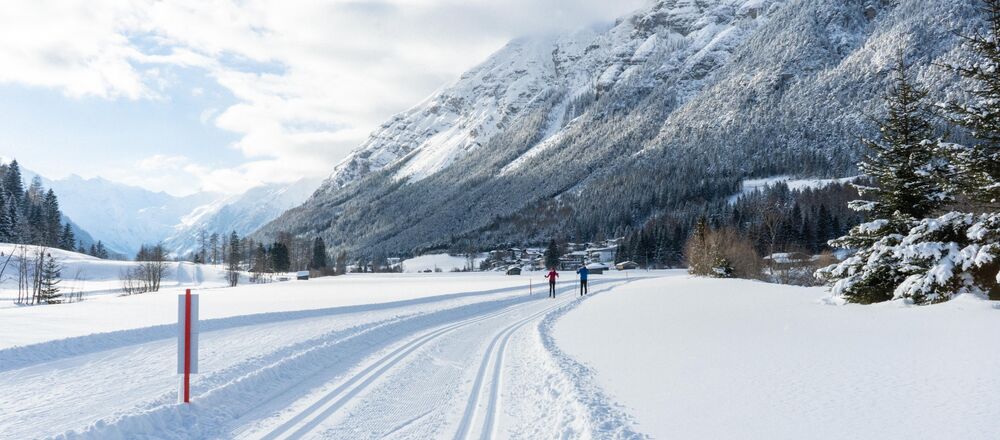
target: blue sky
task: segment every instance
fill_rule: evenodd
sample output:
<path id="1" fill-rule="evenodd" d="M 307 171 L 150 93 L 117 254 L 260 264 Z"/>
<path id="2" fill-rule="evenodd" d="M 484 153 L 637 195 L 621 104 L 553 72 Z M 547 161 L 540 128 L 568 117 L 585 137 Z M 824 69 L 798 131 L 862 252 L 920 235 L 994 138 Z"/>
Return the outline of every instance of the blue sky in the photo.
<path id="1" fill-rule="evenodd" d="M 179 195 L 200 191 L 235 193 L 258 184 L 324 176 L 381 121 L 413 105 L 518 35 L 575 29 L 598 21 L 609 21 L 642 5 L 647 0 L 605 1 L 509 0 L 505 1 L 397 0 L 354 1 L 178 0 L 163 2 L 148 0 L 41 0 L 0 3 L 0 114 L 0 156 L 17 158 L 27 167 L 54 179 L 71 174 L 112 180 Z"/>

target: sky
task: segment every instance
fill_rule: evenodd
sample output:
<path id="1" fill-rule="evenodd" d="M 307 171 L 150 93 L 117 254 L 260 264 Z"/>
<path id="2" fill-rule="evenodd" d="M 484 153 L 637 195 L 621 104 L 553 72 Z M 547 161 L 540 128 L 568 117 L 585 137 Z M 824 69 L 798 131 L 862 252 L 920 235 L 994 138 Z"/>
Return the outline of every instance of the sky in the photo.
<path id="1" fill-rule="evenodd" d="M 609 22 L 650 0 L 505 0 L 331 0 L 323 1 L 191 0 L 35 0 L 0 4 L 0 156 L 17 158 L 21 165 L 54 180 L 73 174 L 97 177 L 181 196 L 200 191 L 239 193 L 259 184 L 289 182 L 305 177 L 325 177 L 348 152 L 362 143 L 373 129 L 394 114 L 408 109 L 480 62 L 514 37 L 572 30 L 598 22 Z"/>

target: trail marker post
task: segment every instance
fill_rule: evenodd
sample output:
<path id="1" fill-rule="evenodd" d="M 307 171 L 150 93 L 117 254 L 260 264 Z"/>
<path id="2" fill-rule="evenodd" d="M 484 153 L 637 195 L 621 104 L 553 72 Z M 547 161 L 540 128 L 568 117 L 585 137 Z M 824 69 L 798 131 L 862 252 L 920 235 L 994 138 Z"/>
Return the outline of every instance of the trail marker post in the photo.
<path id="1" fill-rule="evenodd" d="M 177 373 L 182 375 L 178 397 L 179 402 L 190 403 L 190 374 L 198 374 L 198 316 L 199 294 L 191 295 L 191 290 L 187 289 L 184 295 L 178 295 L 178 358 Z"/>

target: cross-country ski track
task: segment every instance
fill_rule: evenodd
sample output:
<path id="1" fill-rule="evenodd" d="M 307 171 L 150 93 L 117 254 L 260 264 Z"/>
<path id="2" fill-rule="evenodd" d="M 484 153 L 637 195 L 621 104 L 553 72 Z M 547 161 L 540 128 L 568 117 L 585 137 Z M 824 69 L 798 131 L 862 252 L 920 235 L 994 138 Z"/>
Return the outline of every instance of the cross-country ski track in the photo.
<path id="1" fill-rule="evenodd" d="M 192 382 L 192 405 L 176 404 L 175 339 L 168 329 L 145 328 L 127 331 L 102 347 L 100 334 L 79 338 L 94 349 L 70 351 L 62 358 L 32 353 L 33 346 L 0 350 L 0 364 L 16 365 L 16 369 L 0 367 L 0 387 L 9 391 L 0 401 L 0 423 L 0 438 L 230 438 L 263 439 L 350 438 L 635 438 L 625 415 L 603 397 L 586 370 L 552 344 L 551 322 L 587 299 L 628 283 L 624 278 L 592 280 L 590 296 L 579 297 L 574 282 L 561 282 L 556 300 L 549 298 L 540 284 L 530 296 L 525 285 L 361 306 L 349 306 L 298 312 L 282 312 L 202 321 L 201 372 Z M 54 405 L 66 412 L 41 432 L 17 421 L 42 416 Z M 38 400 L 24 406 L 23 396 Z"/>

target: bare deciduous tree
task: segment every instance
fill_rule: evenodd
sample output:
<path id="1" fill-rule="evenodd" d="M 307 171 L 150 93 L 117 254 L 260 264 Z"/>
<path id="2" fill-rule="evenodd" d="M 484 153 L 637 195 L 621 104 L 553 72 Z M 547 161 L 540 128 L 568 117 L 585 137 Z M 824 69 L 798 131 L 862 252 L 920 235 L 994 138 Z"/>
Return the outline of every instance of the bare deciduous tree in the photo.
<path id="1" fill-rule="evenodd" d="M 169 266 L 165 250 L 161 243 L 150 246 L 142 246 L 136 258 L 137 262 L 135 266 L 123 269 L 120 273 L 120 278 L 122 285 L 122 292 L 126 295 L 158 291 L 163 278 L 167 275 Z"/>

